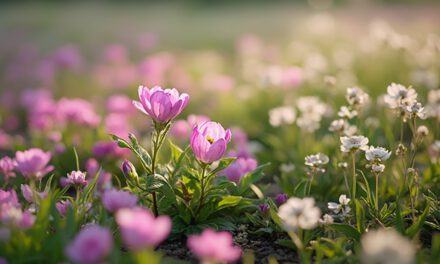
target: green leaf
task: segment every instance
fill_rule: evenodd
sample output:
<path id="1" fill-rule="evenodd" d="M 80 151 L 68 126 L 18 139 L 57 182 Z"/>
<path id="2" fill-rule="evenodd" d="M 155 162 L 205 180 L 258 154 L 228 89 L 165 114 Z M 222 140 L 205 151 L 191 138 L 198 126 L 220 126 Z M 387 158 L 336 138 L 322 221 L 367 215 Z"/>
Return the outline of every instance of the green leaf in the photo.
<path id="1" fill-rule="evenodd" d="M 425 209 L 423 213 L 419 217 L 406 231 L 406 234 L 411 238 L 413 238 L 420 230 L 422 228 L 425 221 L 426 217 L 429 212 L 430 206 L 430 204 L 428 204 Z"/>
<path id="2" fill-rule="evenodd" d="M 293 240 L 287 239 L 279 239 L 275 241 L 275 244 L 291 249 L 296 249 L 296 248 L 293 242 L 291 241 Z"/>
<path id="3" fill-rule="evenodd" d="M 115 135 L 111 134 L 110 136 L 111 136 L 113 140 L 117 143 L 119 147 L 124 148 L 125 148 L 131 149 L 131 147 L 129 143 L 125 140 Z"/>
<path id="4" fill-rule="evenodd" d="M 269 163 L 266 163 L 256 168 L 253 172 L 249 173 L 248 173 L 243 177 L 242 178 L 240 182 L 240 189 L 241 191 L 245 191 L 250 185 L 260 180 L 264 174 L 263 173 L 263 169 L 269 165 Z"/>
<path id="5" fill-rule="evenodd" d="M 344 224 L 334 223 L 336 224 L 330 224 L 329 227 L 357 241 L 359 241 L 361 236 L 360 232 L 357 229 L 350 225 Z"/>
<path id="6" fill-rule="evenodd" d="M 355 199 L 356 215 L 356 221 L 357 229 L 360 233 L 364 233 L 366 228 L 365 227 L 365 214 L 364 209 L 361 203 L 358 199 Z"/>
<path id="7" fill-rule="evenodd" d="M 226 196 L 222 198 L 218 204 L 218 208 L 219 210 L 222 209 L 229 207 L 235 206 L 239 204 L 242 199 L 242 197 L 240 196 Z"/>
<path id="8" fill-rule="evenodd" d="M 405 234 L 405 231 L 404 222 L 403 218 L 401 214 L 399 201 L 396 201 L 396 211 L 395 224 L 396 228 L 401 234 Z"/>

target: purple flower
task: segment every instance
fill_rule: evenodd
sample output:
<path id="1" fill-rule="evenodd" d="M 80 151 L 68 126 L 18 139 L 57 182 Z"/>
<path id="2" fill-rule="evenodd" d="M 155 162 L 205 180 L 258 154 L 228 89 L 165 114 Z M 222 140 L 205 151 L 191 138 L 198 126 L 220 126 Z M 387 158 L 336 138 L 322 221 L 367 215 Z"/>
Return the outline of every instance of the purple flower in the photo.
<path id="1" fill-rule="evenodd" d="M 167 216 L 160 216 L 156 218 L 154 216 L 150 211 L 137 207 L 132 209 L 120 209 L 116 214 L 116 221 L 120 227 L 123 243 L 131 250 L 137 251 L 142 249 L 154 247 L 161 243 L 170 233 L 172 224 L 170 218 Z"/>
<path id="2" fill-rule="evenodd" d="M 67 246 L 66 250 L 66 254 L 74 263 L 87 264 L 94 264 L 103 263 L 106 258 L 111 252 L 113 245 L 113 241 L 111 233 L 107 228 L 101 227 L 97 225 L 90 225 L 81 230 L 71 243 Z"/>
<path id="3" fill-rule="evenodd" d="M 238 184 L 243 176 L 248 173 L 251 172 L 256 169 L 257 165 L 257 161 L 255 159 L 251 158 L 239 158 L 236 160 L 228 167 L 221 172 L 220 175 L 225 175 L 229 180 L 234 182 Z"/>
<path id="4" fill-rule="evenodd" d="M 188 237 L 187 244 L 188 248 L 193 252 L 202 263 L 214 263 L 214 261 L 221 262 L 232 262 L 236 261 L 240 258 L 241 254 L 241 249 L 237 246 L 233 246 L 233 239 L 231 234 L 227 232 L 216 232 L 211 229 L 206 229 L 199 235 L 192 235 Z"/>
<path id="5" fill-rule="evenodd" d="M 137 197 L 129 192 L 128 191 L 108 190 L 106 191 L 105 191 L 102 197 L 102 201 L 103 205 L 107 210 L 111 212 L 115 212 L 123 208 L 131 208 L 136 206 L 137 201 Z"/>
<path id="6" fill-rule="evenodd" d="M 11 158 L 6 156 L 1 159 L 0 160 L 0 175 L 1 173 L 4 177 L 5 181 L 7 181 L 11 178 L 14 178 L 16 175 L 14 171 L 16 164 L 15 160 L 11 159 Z"/>
<path id="7" fill-rule="evenodd" d="M 92 104 L 86 100 L 80 99 L 71 99 L 63 98 L 58 101 L 57 108 L 57 112 L 59 121 L 64 122 L 68 122 L 90 127 L 96 127 L 100 121 L 100 117 L 96 113 Z"/>
<path id="8" fill-rule="evenodd" d="M 45 175 L 55 168 L 52 166 L 48 166 L 51 156 L 50 152 L 45 152 L 42 150 L 37 148 L 33 148 L 25 151 L 17 151 L 15 158 L 17 164 L 17 168 L 20 173 L 29 178 L 33 178 L 37 180 L 41 180 Z"/>
<path id="9" fill-rule="evenodd" d="M 67 174 L 67 179 L 66 183 L 70 185 L 78 186 L 79 187 L 87 185 L 86 175 L 87 174 L 81 171 L 72 171 L 72 172 Z"/>
<path id="10" fill-rule="evenodd" d="M 231 132 L 229 129 L 225 130 L 219 123 L 209 121 L 195 127 L 194 128 L 190 140 L 190 144 L 193 152 L 198 160 L 205 163 L 209 164 L 220 159 L 224 154 L 226 150 L 227 146 L 231 139 Z"/>
<path id="11" fill-rule="evenodd" d="M 258 205 L 261 214 L 263 217 L 264 218 L 268 218 L 270 214 L 270 206 L 268 204 L 264 203 L 263 204 L 259 204 L 259 207 Z"/>
<path id="12" fill-rule="evenodd" d="M 14 189 L 12 189 L 8 191 L 1 189 L 0 190 L 0 205 L 8 204 L 14 207 L 21 207 L 21 206 L 18 200 L 17 195 Z"/>
<path id="13" fill-rule="evenodd" d="M 287 194 L 283 193 L 278 194 L 275 198 L 275 201 L 278 206 L 279 206 L 285 203 L 288 199 L 289 198 Z"/>
<path id="14" fill-rule="evenodd" d="M 34 200 L 34 196 L 32 192 L 32 190 L 30 186 L 26 184 L 21 184 L 21 188 L 22 194 L 26 201 L 30 203 L 36 202 Z M 46 192 L 36 192 L 36 197 L 37 195 L 40 199 L 44 199 L 47 197 L 48 193 Z"/>
<path id="15" fill-rule="evenodd" d="M 184 93 L 180 94 L 176 89 L 167 89 L 163 90 L 160 86 L 156 86 L 151 89 L 149 89 L 141 85 L 138 90 L 140 102 L 136 101 L 133 101 L 134 106 L 140 110 L 144 113 L 148 115 L 155 121 L 159 123 L 166 123 L 173 119 L 182 112 L 182 111 L 186 106 L 189 100 L 188 94 Z"/>
<path id="16" fill-rule="evenodd" d="M 100 167 L 100 166 L 97 160 L 92 158 L 91 158 L 87 160 L 85 165 L 87 173 L 87 175 L 94 177 L 97 173 Z"/>
<path id="17" fill-rule="evenodd" d="M 72 204 L 71 204 L 70 200 L 64 200 L 66 201 L 61 201 L 56 203 L 56 208 L 60 215 L 65 216 L 69 207 L 71 207 Z"/>
<path id="18" fill-rule="evenodd" d="M 135 168 L 133 164 L 130 161 L 126 160 L 122 163 L 121 168 L 121 169 L 125 177 L 129 178 L 133 177 L 137 177 L 137 173 Z"/>

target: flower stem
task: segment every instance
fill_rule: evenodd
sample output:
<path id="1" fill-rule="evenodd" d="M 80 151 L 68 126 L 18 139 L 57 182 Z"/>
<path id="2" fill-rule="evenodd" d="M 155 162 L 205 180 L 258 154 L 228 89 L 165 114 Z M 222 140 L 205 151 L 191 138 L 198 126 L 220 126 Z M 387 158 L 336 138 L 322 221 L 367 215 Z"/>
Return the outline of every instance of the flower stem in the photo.
<path id="1" fill-rule="evenodd" d="M 376 205 L 377 213 L 379 213 L 379 202 L 378 198 L 379 194 L 378 196 L 379 186 L 379 174 L 377 173 L 375 173 L 376 183 L 375 195 L 375 199 Z"/>
<path id="2" fill-rule="evenodd" d="M 356 175 L 355 158 L 355 152 L 352 152 L 352 197 L 353 201 L 355 200 L 356 196 Z"/>

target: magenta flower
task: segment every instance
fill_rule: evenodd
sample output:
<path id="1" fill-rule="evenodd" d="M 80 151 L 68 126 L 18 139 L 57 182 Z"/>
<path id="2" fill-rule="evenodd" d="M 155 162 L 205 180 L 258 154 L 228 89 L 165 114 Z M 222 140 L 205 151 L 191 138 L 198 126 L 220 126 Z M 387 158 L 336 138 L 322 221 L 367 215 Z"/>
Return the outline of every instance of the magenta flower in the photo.
<path id="1" fill-rule="evenodd" d="M 130 249 L 135 251 L 156 246 L 166 239 L 170 232 L 172 224 L 170 218 L 167 216 L 160 216 L 156 218 L 154 216 L 150 211 L 138 207 L 131 209 L 127 209 L 127 208 L 119 210 L 116 214 L 116 221 L 120 227 L 123 243 Z"/>
<path id="2" fill-rule="evenodd" d="M 14 171 L 16 164 L 15 160 L 14 160 L 9 157 L 6 156 L 0 159 L 0 174 L 4 176 L 5 181 L 7 181 L 11 178 L 14 178 L 16 175 Z"/>
<path id="3" fill-rule="evenodd" d="M 129 192 L 127 191 L 120 191 L 116 190 L 112 189 L 114 190 L 109 190 L 105 191 L 102 197 L 102 202 L 104 207 L 110 212 L 115 212 L 120 209 L 125 208 L 131 208 L 135 206 L 136 206 L 137 201 L 137 197 Z"/>
<path id="4" fill-rule="evenodd" d="M 70 200 L 64 200 L 66 201 L 61 201 L 56 203 L 56 208 L 60 215 L 65 216 L 69 207 L 71 207 L 72 204 L 71 204 Z"/>
<path id="5" fill-rule="evenodd" d="M 99 115 L 95 111 L 93 104 L 85 100 L 81 99 L 71 99 L 63 98 L 58 101 L 57 108 L 57 113 L 59 121 L 63 123 L 73 123 L 89 127 L 95 127 L 99 124 L 100 120 Z"/>
<path id="6" fill-rule="evenodd" d="M 113 242 L 111 232 L 107 228 L 101 227 L 97 225 L 90 225 L 81 230 L 71 243 L 67 246 L 66 250 L 66 254 L 74 263 L 85 264 L 93 264 L 104 263 L 104 261 L 111 251 L 113 246 Z"/>
<path id="7" fill-rule="evenodd" d="M 221 172 L 220 175 L 225 175 L 229 180 L 234 182 L 238 184 L 243 176 L 248 173 L 251 172 L 256 169 L 257 165 L 257 161 L 255 159 L 251 158 L 239 158 L 236 160 L 228 167 Z"/>
<path id="8" fill-rule="evenodd" d="M 148 115 L 155 121 L 159 123 L 166 123 L 173 119 L 182 112 L 182 111 L 186 106 L 189 100 L 188 94 L 184 93 L 180 94 L 176 89 L 167 89 L 163 90 L 160 86 L 156 86 L 151 89 L 149 89 L 141 85 L 138 90 L 140 102 L 136 101 L 133 101 L 134 106 L 140 110 L 144 113 Z"/>
<path id="9" fill-rule="evenodd" d="M 227 232 L 217 232 L 211 229 L 206 229 L 199 235 L 193 235 L 188 237 L 187 244 L 188 248 L 196 255 L 198 259 L 207 263 L 213 263 L 214 261 L 221 262 L 232 262 L 236 261 L 240 258 L 241 254 L 241 249 L 237 246 L 233 246 L 233 238 L 231 234 Z"/>
<path id="10" fill-rule="evenodd" d="M 0 190 L 0 205 L 7 204 L 8 204 L 14 207 L 21 207 L 21 206 L 18 200 L 17 195 L 14 189 L 12 189 L 8 191 L 1 189 Z"/>
<path id="11" fill-rule="evenodd" d="M 202 124 L 194 127 L 190 140 L 190 144 L 193 152 L 198 160 L 205 163 L 209 164 L 220 159 L 224 154 L 226 150 L 227 146 L 231 139 L 231 133 L 229 129 L 225 130 L 219 123 L 213 122 L 206 122 Z"/>
<path id="12" fill-rule="evenodd" d="M 33 195 L 32 190 L 29 185 L 25 184 L 21 184 L 21 188 L 22 194 L 26 201 L 30 203 L 35 202 L 34 199 Z M 46 192 L 36 192 L 36 195 L 41 199 L 43 199 L 47 197 L 48 193 Z"/>
<path id="13" fill-rule="evenodd" d="M 18 171 L 26 177 L 33 178 L 37 180 L 41 180 L 45 175 L 55 168 L 52 166 L 48 166 L 51 156 L 50 152 L 45 152 L 42 150 L 37 148 L 33 148 L 25 151 L 17 151 L 15 159 L 17 164 L 16 167 Z"/>
<path id="14" fill-rule="evenodd" d="M 289 198 L 287 194 L 283 193 L 278 194 L 275 198 L 275 201 L 278 206 L 279 206 L 285 203 L 288 199 Z"/>
<path id="15" fill-rule="evenodd" d="M 85 173 L 81 171 L 72 171 L 72 172 L 67 174 L 67 178 L 61 179 L 61 182 L 63 186 L 70 185 L 80 187 L 87 185 L 88 183 L 86 179 L 86 173 Z"/>

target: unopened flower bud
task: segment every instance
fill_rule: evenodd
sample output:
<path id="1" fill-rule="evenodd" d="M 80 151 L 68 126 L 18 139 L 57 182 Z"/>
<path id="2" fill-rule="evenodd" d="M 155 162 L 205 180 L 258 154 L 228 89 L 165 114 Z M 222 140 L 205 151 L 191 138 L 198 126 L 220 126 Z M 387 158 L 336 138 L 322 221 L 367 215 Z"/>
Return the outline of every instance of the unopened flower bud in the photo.
<path id="1" fill-rule="evenodd" d="M 418 137 L 426 137 L 429 133 L 429 131 L 427 127 L 423 125 L 421 127 L 420 125 L 417 129 L 417 133 L 416 131 Z"/>
<path id="2" fill-rule="evenodd" d="M 269 217 L 270 213 L 270 206 L 268 204 L 264 203 L 263 204 L 259 204 L 259 206 L 260 212 L 263 218 L 267 219 Z"/>
<path id="3" fill-rule="evenodd" d="M 138 175 L 134 166 L 130 161 L 126 160 L 122 163 L 121 168 L 121 169 L 125 177 L 130 178 L 138 178 Z"/>

